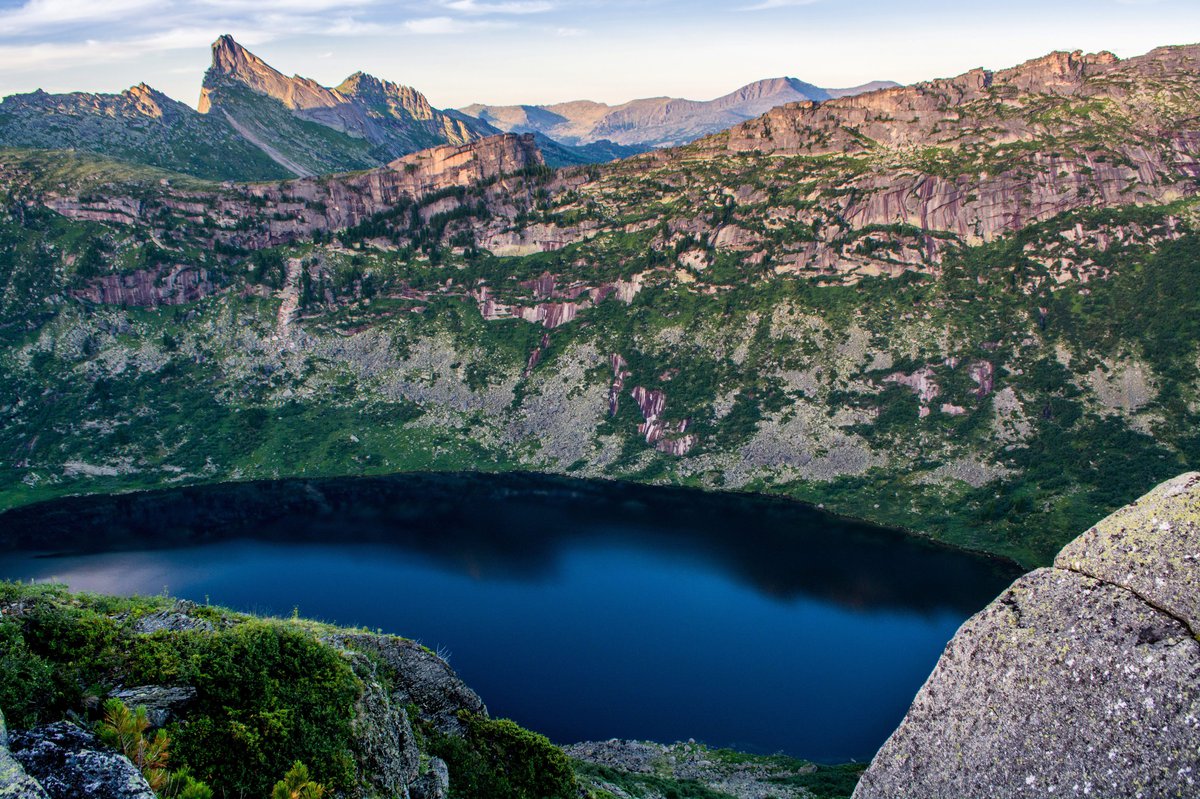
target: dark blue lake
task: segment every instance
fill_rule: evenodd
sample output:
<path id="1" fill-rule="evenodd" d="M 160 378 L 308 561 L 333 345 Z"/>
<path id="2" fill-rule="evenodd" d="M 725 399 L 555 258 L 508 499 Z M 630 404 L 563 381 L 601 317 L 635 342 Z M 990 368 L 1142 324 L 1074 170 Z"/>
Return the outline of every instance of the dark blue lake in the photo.
<path id="1" fill-rule="evenodd" d="M 673 741 L 694 738 L 710 744 L 832 761 L 869 758 L 895 727 L 958 625 L 997 595 L 1017 573 L 996 561 L 931 545 L 894 532 L 838 519 L 795 503 L 529 476 L 446 475 L 314 482 L 289 481 L 62 501 L 0 515 L 0 578 L 63 582 L 76 589 L 121 594 L 169 594 L 261 613 L 306 616 L 409 636 L 441 652 L 498 716 L 510 717 L 560 743 L 616 737 Z"/>

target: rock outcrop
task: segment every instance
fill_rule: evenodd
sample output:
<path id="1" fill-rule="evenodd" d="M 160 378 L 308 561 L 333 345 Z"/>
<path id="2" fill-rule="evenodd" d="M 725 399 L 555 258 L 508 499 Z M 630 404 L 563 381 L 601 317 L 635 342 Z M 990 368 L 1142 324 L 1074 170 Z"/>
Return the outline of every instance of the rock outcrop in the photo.
<path id="1" fill-rule="evenodd" d="M 459 711 L 487 715 L 486 707 L 480 697 L 462 681 L 442 658 L 414 641 L 388 636 L 365 634 L 341 634 L 331 638 L 329 643 L 371 655 L 388 673 L 388 680 L 392 689 L 391 702 L 399 708 L 411 703 L 417 707 L 422 718 L 443 733 L 454 735 L 462 735 L 462 726 L 458 716 Z"/>
<path id="2" fill-rule="evenodd" d="M 164 305 L 178 305 L 196 301 L 212 295 L 217 290 L 207 270 L 180 265 L 169 269 L 141 270 L 130 273 L 105 275 L 92 279 L 84 286 L 71 292 L 72 296 L 98 304 L 132 307 L 156 307 Z"/>
<path id="3" fill-rule="evenodd" d="M 9 743 L 6 725 L 2 712 L 0 712 L 0 799 L 47 799 L 47 795 L 39 783 L 27 774 L 23 766 L 11 753 L 8 748 Z"/>
<path id="4" fill-rule="evenodd" d="M 207 247 L 219 244 L 256 249 L 293 242 L 320 233 L 345 230 L 383 213 L 394 213 L 402 203 L 458 189 L 512 180 L 514 193 L 525 190 L 520 176 L 544 166 L 544 160 L 533 136 L 508 134 L 477 140 L 468 144 L 438 146 L 399 158 L 380 168 L 329 178 L 305 178 L 284 183 L 261 183 L 231 186 L 221 191 L 178 191 L 168 186 L 157 198 L 144 201 L 109 193 L 101 197 L 47 196 L 46 206 L 66 217 L 80 220 L 153 226 L 160 215 L 178 215 L 197 230 L 208 230 Z M 80 296 L 102 302 L 128 300 L 131 305 L 168 304 L 193 300 L 213 288 L 206 275 L 196 270 L 181 271 L 178 267 L 168 273 L 141 272 L 129 276 L 111 275 L 93 281 L 80 291 Z M 459 206 L 456 201 L 443 211 Z M 496 185 L 497 193 L 507 187 Z"/>
<path id="5" fill-rule="evenodd" d="M 77 799 L 82 796 L 91 799 L 156 799 L 156 795 L 133 763 L 123 755 L 104 749 L 93 735 L 72 723 L 64 721 L 13 734 L 11 740 L 11 751 L 29 776 L 35 779 L 50 799 Z"/>
<path id="6" fill-rule="evenodd" d="M 855 799 L 1057 796 L 1185 797 L 1200 794 L 1200 570 L 1200 472 L 1171 480 L 1093 527 L 1061 552 L 1053 568 L 1040 569 L 1021 578 L 989 607 L 962 625 L 899 727 L 876 756 L 854 794 Z"/>
<path id="7" fill-rule="evenodd" d="M 190 686 L 174 686 L 146 685 L 125 688 L 112 692 L 109 696 L 121 700 L 127 707 L 134 708 L 141 707 L 145 708 L 149 722 L 154 727 L 161 727 L 174 720 L 178 720 L 197 695 L 196 689 Z"/>

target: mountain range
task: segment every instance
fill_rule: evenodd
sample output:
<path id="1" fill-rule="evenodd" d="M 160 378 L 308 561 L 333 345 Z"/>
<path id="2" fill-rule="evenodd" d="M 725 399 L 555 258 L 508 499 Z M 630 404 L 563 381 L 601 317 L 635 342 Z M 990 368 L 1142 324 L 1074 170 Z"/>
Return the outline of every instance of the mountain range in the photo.
<path id="1" fill-rule="evenodd" d="M 268 180 L 371 168 L 412 152 L 441 144 L 461 144 L 501 132 L 486 123 L 455 112 L 435 110 L 420 91 L 358 72 L 331 89 L 305 77 L 284 75 L 225 35 L 212 44 L 212 63 L 204 77 L 197 110 L 142 84 L 118 94 L 75 93 L 54 95 L 39 91 L 8 96 L 0 104 L 0 146 L 76 149 L 216 180 Z M 562 145 L 543 136 L 540 140 L 549 160 L 556 165 L 582 164 L 628 156 L 641 150 L 602 142 L 581 146 Z"/>
<path id="2" fill-rule="evenodd" d="M 267 180 L 367 169 L 419 150 L 444 144 L 462 144 L 507 131 L 534 132 L 548 164 L 562 166 L 611 161 L 669 143 L 681 143 L 725 128 L 793 99 L 826 99 L 837 94 L 790 79 L 757 82 L 723 98 L 705 103 L 671 99 L 639 100 L 613 108 L 595 103 L 570 103 L 537 112 L 533 106 L 518 106 L 527 117 L 564 120 L 560 125 L 520 123 L 509 109 L 479 107 L 478 113 L 436 110 L 418 90 L 357 72 L 332 89 L 299 75 L 287 77 L 226 35 L 213 42 L 211 65 L 204 77 L 196 111 L 143 83 L 119 94 L 76 93 L 53 95 L 40 91 L 9 96 L 0 103 L 0 146 L 79 149 L 213 180 Z"/>
<path id="3" fill-rule="evenodd" d="M 502 106 L 475 104 L 460 109 L 462 113 L 485 122 L 502 131 L 541 133 L 567 145 L 584 145 L 606 140 L 627 146 L 647 148 L 681 145 L 758 116 L 774 107 L 797 101 L 823 101 L 898 86 L 892 81 L 879 81 L 847 89 L 824 89 L 794 78 L 785 77 L 757 81 L 709 102 L 663 97 L 634 100 L 615 106 L 589 101 L 577 101 L 546 105 L 524 105 Z"/>

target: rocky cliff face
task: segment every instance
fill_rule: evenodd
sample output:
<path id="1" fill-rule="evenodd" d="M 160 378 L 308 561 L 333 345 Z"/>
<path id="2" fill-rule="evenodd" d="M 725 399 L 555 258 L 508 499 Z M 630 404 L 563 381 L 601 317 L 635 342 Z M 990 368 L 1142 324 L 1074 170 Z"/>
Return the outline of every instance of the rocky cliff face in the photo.
<path id="1" fill-rule="evenodd" d="M 501 185 L 491 190 L 498 195 L 521 191 L 522 176 L 545 165 L 532 135 L 503 134 L 462 145 L 445 145 L 398 158 L 384 167 L 333 178 L 307 178 L 284 183 L 231 185 L 220 191 L 168 190 L 140 199 L 110 195 L 65 196 L 49 199 L 47 205 L 66 217 L 82 220 L 156 226 L 162 215 L 181 217 L 194 233 L 201 233 L 210 245 L 215 242 L 256 249 L 297 241 L 319 233 L 343 231 L 378 215 L 393 212 L 402 201 L 413 201 L 448 190 L 485 187 L 503 177 L 513 178 L 511 186 Z M 145 294 L 143 278 L 113 277 L 98 281 L 82 291 L 87 297 L 122 296 L 130 292 Z M 202 275 L 174 273 L 170 285 L 179 287 L 177 292 L 161 296 L 186 296 L 191 287 L 205 282 Z M 447 211 L 463 202 L 462 198 L 452 198 Z"/>
<path id="2" fill-rule="evenodd" d="M 1178 797 L 1196 794 L 1200 754 L 1200 479 L 1194 472 L 1164 483 L 1141 499 L 1105 519 L 1061 551 L 1053 566 L 1024 576 L 990 606 L 967 622 L 953 639 L 901 725 L 876 756 L 853 795 L 858 799 L 918 797 L 1102 796 Z"/>

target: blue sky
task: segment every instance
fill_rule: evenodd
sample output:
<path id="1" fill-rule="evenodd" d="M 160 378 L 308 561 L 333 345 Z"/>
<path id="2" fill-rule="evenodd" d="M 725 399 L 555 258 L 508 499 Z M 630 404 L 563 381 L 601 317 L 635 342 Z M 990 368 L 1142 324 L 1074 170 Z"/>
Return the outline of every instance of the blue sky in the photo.
<path id="1" fill-rule="evenodd" d="M 1056 49 L 1112 50 L 1121 56 L 1136 55 L 1158 45 L 1200 41 L 1199 0 L 813 0 L 413 0 L 0 0 L 0 95 L 35 89 L 117 91 L 142 81 L 194 105 L 213 38 L 228 32 L 286 74 L 299 73 L 331 86 L 358 69 L 422 89 L 437 107 L 455 107 L 478 101 L 493 103 L 548 102 L 585 98 L 611 102 L 661 94 L 708 100 L 759 78 L 788 75 L 831 88 L 880 79 L 908 82 L 957 74 L 975 66 L 1002 68 Z"/>

